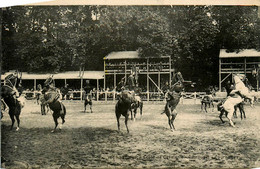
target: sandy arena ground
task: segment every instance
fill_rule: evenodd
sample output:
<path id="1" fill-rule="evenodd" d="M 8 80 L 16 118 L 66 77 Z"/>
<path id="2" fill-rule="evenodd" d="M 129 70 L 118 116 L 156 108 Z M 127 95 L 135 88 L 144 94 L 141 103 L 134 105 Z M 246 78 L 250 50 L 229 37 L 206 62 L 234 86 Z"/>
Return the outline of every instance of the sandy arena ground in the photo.
<path id="1" fill-rule="evenodd" d="M 179 104 L 177 108 L 178 114 L 175 123 L 176 131 L 172 132 L 169 128 L 166 115 L 161 115 L 164 106 L 163 102 L 159 103 L 144 103 L 143 116 L 140 120 L 140 114 L 137 115 L 136 121 L 129 121 L 130 134 L 127 133 L 124 123 L 124 118 L 121 117 L 121 131 L 117 132 L 117 125 L 114 110 L 115 103 L 111 102 L 105 103 L 94 103 L 93 109 L 94 113 L 90 113 L 89 108 L 87 113 L 83 113 L 83 103 L 79 101 L 63 101 L 67 109 L 66 121 L 61 131 L 50 133 L 54 126 L 54 123 L 50 112 L 43 117 L 40 113 L 40 107 L 32 101 L 27 101 L 26 107 L 22 110 L 20 131 L 9 130 L 11 123 L 8 114 L 4 114 L 1 127 L 2 137 L 1 151 L 2 155 L 8 162 L 4 163 L 6 168 L 14 168 L 15 165 L 29 165 L 33 168 L 59 168 L 62 164 L 71 166 L 73 168 L 86 168 L 129 167 L 133 168 L 148 167 L 156 168 L 161 167 L 182 167 L 186 168 L 190 167 L 209 168 L 246 168 L 260 167 L 260 105 L 258 104 L 253 108 L 247 105 L 244 107 L 248 117 L 242 121 L 240 118 L 233 119 L 236 123 L 236 128 L 230 127 L 225 117 L 226 124 L 222 124 L 218 117 L 219 113 L 216 109 L 207 113 L 200 111 L 200 105 L 188 104 Z"/>

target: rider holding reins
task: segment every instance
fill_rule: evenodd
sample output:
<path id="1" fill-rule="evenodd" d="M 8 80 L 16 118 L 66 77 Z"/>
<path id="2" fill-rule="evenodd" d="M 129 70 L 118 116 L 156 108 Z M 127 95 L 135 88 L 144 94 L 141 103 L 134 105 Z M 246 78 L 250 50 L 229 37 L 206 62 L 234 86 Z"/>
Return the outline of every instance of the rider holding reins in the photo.
<path id="1" fill-rule="evenodd" d="M 12 73 L 5 77 L 5 81 L 6 85 L 10 87 L 11 89 L 12 87 L 13 92 L 12 90 L 12 95 L 16 98 L 20 97 L 19 96 L 19 93 L 16 87 L 17 83 L 18 76 L 17 72 L 13 72 L 15 73 Z"/>

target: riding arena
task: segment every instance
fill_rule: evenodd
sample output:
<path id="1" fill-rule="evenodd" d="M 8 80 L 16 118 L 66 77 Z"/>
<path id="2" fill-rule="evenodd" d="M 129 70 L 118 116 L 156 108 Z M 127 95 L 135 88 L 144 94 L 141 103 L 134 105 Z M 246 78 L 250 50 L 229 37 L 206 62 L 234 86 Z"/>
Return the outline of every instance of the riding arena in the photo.
<path id="1" fill-rule="evenodd" d="M 260 167 L 260 137 L 259 133 L 260 125 L 260 106 L 259 79 L 253 79 L 252 73 L 256 69 L 255 65 L 259 65 L 260 52 L 253 51 L 254 56 L 247 53 L 253 52 L 229 53 L 221 49 L 219 59 L 219 87 L 211 86 L 208 91 L 197 91 L 196 83 L 183 77 L 182 73 L 174 69 L 173 62 L 169 56 L 140 58 L 137 51 L 113 52 L 104 57 L 104 71 L 88 71 L 84 70 L 49 74 L 32 74 L 24 72 L 9 72 L 1 76 L 2 91 L 1 108 L 1 161 L 2 167 L 9 168 L 130 168 L 176 168 L 253 168 Z M 23 90 L 19 91 L 19 84 L 22 84 Z M 228 89 L 227 83 L 232 83 Z M 14 93 L 13 88 L 17 88 Z M 20 94 L 15 96 L 15 92 Z"/>

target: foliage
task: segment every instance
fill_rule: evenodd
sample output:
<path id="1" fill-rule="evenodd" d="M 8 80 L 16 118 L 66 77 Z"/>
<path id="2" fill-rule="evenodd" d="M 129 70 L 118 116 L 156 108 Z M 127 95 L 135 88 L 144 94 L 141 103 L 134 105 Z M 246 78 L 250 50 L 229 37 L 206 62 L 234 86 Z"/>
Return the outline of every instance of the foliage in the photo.
<path id="1" fill-rule="evenodd" d="M 31 7 L 15 7 L 7 8 L 3 12 L 3 70 L 18 69 L 23 71 L 40 72 L 50 72 L 70 70 L 79 70 L 80 67 L 85 67 L 85 70 L 103 70 L 103 58 L 109 53 L 113 51 L 138 50 L 141 56 L 147 57 L 154 56 L 170 55 L 173 59 L 175 67 L 181 71 L 186 79 L 201 81 L 207 85 L 217 83 L 218 61 L 219 50 L 223 48 L 231 50 L 246 49 L 252 48 L 259 49 L 259 40 L 260 22 L 257 16 L 257 7 L 251 6 L 55 6 L 41 7 L 37 6 Z"/>

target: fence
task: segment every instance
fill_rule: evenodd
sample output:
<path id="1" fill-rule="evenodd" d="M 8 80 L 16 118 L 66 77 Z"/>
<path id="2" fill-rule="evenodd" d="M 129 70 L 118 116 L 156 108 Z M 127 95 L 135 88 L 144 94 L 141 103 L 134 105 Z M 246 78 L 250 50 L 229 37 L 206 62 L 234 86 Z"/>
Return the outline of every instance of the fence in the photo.
<path id="1" fill-rule="evenodd" d="M 179 101 L 183 104 L 196 104 L 200 103 L 200 101 L 206 94 L 206 92 L 186 92 L 182 93 L 181 101 Z M 111 101 L 112 101 L 116 102 L 118 93 L 114 91 L 103 91 L 99 92 L 95 92 L 91 95 L 93 95 L 93 100 L 98 101 L 106 101 L 104 102 Z M 141 95 L 142 100 L 145 101 L 164 101 L 165 99 L 165 95 L 159 92 L 152 92 L 146 93 L 148 92 L 142 92 Z M 69 91 L 65 98 L 64 96 L 63 99 L 65 100 L 81 100 L 81 95 L 81 91 Z M 37 91 L 24 91 L 23 93 L 25 94 L 26 98 L 26 99 L 31 100 L 36 98 L 37 93 L 40 93 Z M 84 91 L 83 93 L 82 95 L 84 95 Z"/>

